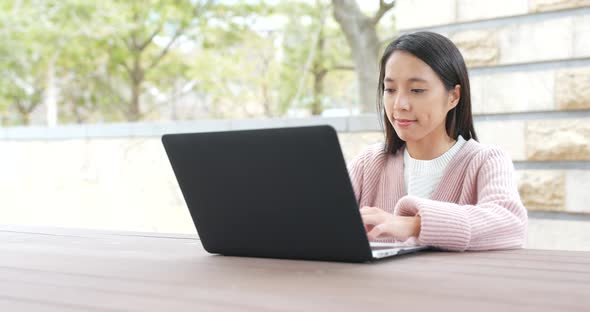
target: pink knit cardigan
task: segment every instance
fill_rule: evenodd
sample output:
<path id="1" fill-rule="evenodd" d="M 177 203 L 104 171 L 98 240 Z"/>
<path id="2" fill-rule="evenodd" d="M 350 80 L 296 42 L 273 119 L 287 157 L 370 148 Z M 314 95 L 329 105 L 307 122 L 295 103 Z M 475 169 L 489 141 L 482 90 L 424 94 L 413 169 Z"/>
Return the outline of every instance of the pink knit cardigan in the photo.
<path id="1" fill-rule="evenodd" d="M 513 165 L 508 155 L 498 148 L 483 145 L 474 140 L 468 140 L 451 161 L 429 200 L 407 195 L 404 182 L 403 165 L 403 148 L 395 154 L 386 154 L 382 143 L 367 148 L 347 165 L 359 207 L 367 206 L 378 207 L 395 215 L 406 216 L 421 215 L 421 231 L 417 239 L 422 244 L 453 251 L 506 249 L 523 247 L 526 239 L 527 225 L 527 212 L 520 199 L 515 181 Z"/>

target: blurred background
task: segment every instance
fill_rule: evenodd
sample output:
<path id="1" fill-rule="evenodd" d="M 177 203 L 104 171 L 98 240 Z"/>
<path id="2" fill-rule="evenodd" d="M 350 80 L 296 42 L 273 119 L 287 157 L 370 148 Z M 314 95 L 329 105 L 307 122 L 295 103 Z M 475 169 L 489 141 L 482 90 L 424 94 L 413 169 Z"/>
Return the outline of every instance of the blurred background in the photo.
<path id="1" fill-rule="evenodd" d="M 516 167 L 518 188 L 530 215 L 528 248 L 590 250 L 590 0 L 378 0 L 222 1 L 178 0 L 172 1 L 0 0 L 0 223 L 175 233 L 196 233 L 159 138 L 163 133 L 214 131 L 323 124 L 330 124 L 338 130 L 345 157 L 349 160 L 367 145 L 384 140 L 375 107 L 378 72 L 377 61 L 383 48 L 400 34 L 422 30 L 436 31 L 450 38 L 460 49 L 469 67 L 476 129 L 482 143 L 498 145 L 510 154 Z"/>

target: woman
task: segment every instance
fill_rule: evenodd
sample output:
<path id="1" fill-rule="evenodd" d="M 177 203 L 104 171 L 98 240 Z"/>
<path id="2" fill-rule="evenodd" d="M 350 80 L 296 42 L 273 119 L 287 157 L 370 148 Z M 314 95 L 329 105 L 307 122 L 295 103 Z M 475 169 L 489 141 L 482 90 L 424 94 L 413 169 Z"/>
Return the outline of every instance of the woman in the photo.
<path id="1" fill-rule="evenodd" d="M 523 247 L 526 238 L 527 212 L 521 201 L 515 184 L 513 165 L 508 155 L 499 149 L 478 143 L 473 125 L 468 74 L 463 58 L 456 46 L 444 36 L 429 31 L 403 35 L 388 45 L 380 61 L 378 114 L 382 114 L 385 125 L 385 144 L 370 146 L 349 163 L 349 173 L 370 241 L 403 241 L 415 236 L 418 243 L 452 251 L 505 249 Z"/>

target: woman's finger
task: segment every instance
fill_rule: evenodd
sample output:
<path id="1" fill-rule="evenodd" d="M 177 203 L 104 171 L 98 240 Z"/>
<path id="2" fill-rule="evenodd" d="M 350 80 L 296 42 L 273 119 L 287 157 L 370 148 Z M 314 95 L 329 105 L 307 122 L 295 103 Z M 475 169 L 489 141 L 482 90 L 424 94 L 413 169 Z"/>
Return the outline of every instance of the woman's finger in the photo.
<path id="1" fill-rule="evenodd" d="M 372 240 L 383 238 L 394 238 L 394 234 L 395 234 L 393 225 L 391 224 L 380 224 L 376 226 L 372 229 L 372 230 L 367 233 L 368 238 Z"/>
<path id="2" fill-rule="evenodd" d="M 363 215 L 361 216 L 364 224 L 367 225 L 377 225 L 382 223 L 386 220 L 385 216 L 381 215 L 369 214 L 371 215 Z"/>

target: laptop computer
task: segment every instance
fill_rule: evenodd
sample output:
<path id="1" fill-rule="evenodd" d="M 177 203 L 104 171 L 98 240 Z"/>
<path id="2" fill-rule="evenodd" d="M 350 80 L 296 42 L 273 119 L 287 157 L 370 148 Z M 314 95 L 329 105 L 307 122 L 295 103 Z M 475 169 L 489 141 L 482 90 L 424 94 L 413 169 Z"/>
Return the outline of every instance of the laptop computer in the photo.
<path id="1" fill-rule="evenodd" d="M 162 141 L 204 249 L 210 253 L 237 256 L 353 262 L 362 262 L 419 251 L 427 247 L 402 244 L 375 243 L 372 248 L 367 237 L 336 132 L 331 126 L 300 127 L 199 133 L 169 134 L 163 135 Z"/>

